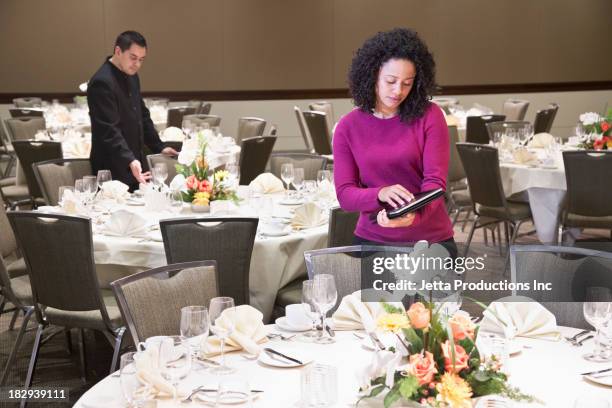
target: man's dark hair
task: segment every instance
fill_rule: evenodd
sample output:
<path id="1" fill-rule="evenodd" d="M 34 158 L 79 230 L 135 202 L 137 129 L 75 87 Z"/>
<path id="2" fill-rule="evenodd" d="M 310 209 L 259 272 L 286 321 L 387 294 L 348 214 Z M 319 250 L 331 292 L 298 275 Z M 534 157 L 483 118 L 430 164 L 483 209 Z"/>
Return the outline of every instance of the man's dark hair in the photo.
<path id="1" fill-rule="evenodd" d="M 146 48 L 147 46 L 145 38 L 139 33 L 135 31 L 125 31 L 119 35 L 116 39 L 115 43 L 115 47 L 119 47 L 121 50 L 123 52 L 130 48 L 133 43 L 137 44 L 139 46 Z"/>
<path id="2" fill-rule="evenodd" d="M 348 75 L 349 88 L 356 106 L 365 112 L 371 112 L 375 109 L 376 101 L 375 88 L 381 66 L 391 59 L 405 59 L 414 63 L 416 70 L 416 76 L 410 93 L 399 107 L 399 114 L 402 121 L 408 123 L 424 114 L 436 85 L 435 80 L 435 63 L 432 55 L 425 44 L 413 30 L 397 28 L 387 32 L 380 32 L 367 40 L 354 56 Z"/>

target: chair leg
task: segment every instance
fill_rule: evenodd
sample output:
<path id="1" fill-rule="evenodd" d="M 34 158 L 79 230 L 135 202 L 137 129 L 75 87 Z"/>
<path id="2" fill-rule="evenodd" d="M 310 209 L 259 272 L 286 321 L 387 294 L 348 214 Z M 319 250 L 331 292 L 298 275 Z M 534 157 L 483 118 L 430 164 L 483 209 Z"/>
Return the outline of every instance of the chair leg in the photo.
<path id="1" fill-rule="evenodd" d="M 499 255 L 501 256 L 503 255 L 502 246 L 502 238 L 500 225 L 501 224 L 497 223 L 496 228 L 498 236 L 498 241 Z"/>
<path id="2" fill-rule="evenodd" d="M 471 209 L 468 209 L 467 214 L 464 220 L 462 225 L 461 232 L 464 232 L 466 226 L 469 219 L 471 215 L 472 211 Z"/>
<path id="3" fill-rule="evenodd" d="M 65 335 L 66 345 L 69 355 L 72 355 L 73 350 L 72 345 L 71 330 L 67 328 L 64 331 Z"/>
<path id="4" fill-rule="evenodd" d="M 4 296 L 2 296 L 2 301 L 0 303 L 0 315 L 2 315 L 4 311 L 5 305 L 6 307 L 6 300 Z"/>
<path id="5" fill-rule="evenodd" d="M 112 362 L 111 361 L 110 374 L 114 373 L 117 369 L 117 364 L 119 357 L 119 355 L 123 341 L 124 335 L 126 331 L 126 327 L 121 327 L 116 331 L 114 348 Z"/>
<path id="6" fill-rule="evenodd" d="M 25 334 L 29 320 L 34 312 L 34 308 L 29 308 L 26 312 L 15 342 L 9 356 L 1 378 L 0 379 L 0 386 L 3 386 L 5 383 L 10 369 L 13 364 L 22 342 L 24 334 Z"/>
<path id="7" fill-rule="evenodd" d="M 454 227 L 457 222 L 458 217 L 461 211 L 458 208 L 456 211 L 455 209 L 455 214 L 454 214 L 452 222 L 452 226 Z"/>
<path id="8" fill-rule="evenodd" d="M 41 340 L 44 328 L 44 325 L 39 323 L 38 326 L 35 338 L 29 365 L 25 383 L 26 392 L 31 386 L 34 372 L 41 344 Z M 21 400 L 20 408 L 24 408 L 27 404 L 27 400 L 25 398 Z"/>
<path id="9" fill-rule="evenodd" d="M 84 329 L 78 329 L 77 333 L 79 338 L 79 351 L 81 374 L 82 383 L 86 383 L 86 375 L 87 371 L 86 362 L 86 355 L 85 334 Z"/>
<path id="10" fill-rule="evenodd" d="M 511 224 L 512 228 L 512 235 L 508 245 L 506 257 L 503 272 L 503 276 L 506 276 L 507 274 L 510 257 L 510 248 L 513 244 L 515 241 L 518 234 L 519 229 L 523 221 L 519 221 L 517 224 Z"/>
<path id="11" fill-rule="evenodd" d="M 11 320 L 9 324 L 9 329 L 10 331 L 14 330 L 15 323 L 17 319 L 18 315 L 21 310 L 20 309 L 16 309 L 13 313 Z"/>
<path id="12" fill-rule="evenodd" d="M 466 243 L 466 248 L 463 256 L 466 257 L 468 253 L 469 249 L 476 227 L 477 223 L 479 219 L 479 216 L 476 216 L 473 222 L 469 233 L 467 242 Z"/>
<path id="13" fill-rule="evenodd" d="M 483 227 L 482 229 L 483 233 L 483 238 L 485 247 L 486 246 L 488 246 L 488 232 L 487 234 L 488 229 L 487 227 Z"/>

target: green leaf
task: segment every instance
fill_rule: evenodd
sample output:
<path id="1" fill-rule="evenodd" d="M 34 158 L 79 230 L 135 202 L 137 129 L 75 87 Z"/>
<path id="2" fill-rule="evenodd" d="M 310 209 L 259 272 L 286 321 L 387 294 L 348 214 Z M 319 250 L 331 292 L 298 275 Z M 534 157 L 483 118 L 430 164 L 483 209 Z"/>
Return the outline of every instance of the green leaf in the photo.
<path id="1" fill-rule="evenodd" d="M 423 343 L 422 339 L 421 339 L 413 328 L 404 328 L 402 330 L 407 341 L 410 343 L 412 350 L 410 351 L 414 352 L 412 353 L 421 351 L 423 348 Z"/>
<path id="2" fill-rule="evenodd" d="M 374 397 L 380 394 L 386 387 L 385 385 L 381 385 L 372 389 L 369 396 L 367 397 Z"/>
<path id="3" fill-rule="evenodd" d="M 410 399 L 413 395 L 418 394 L 419 384 L 418 380 L 415 376 L 411 375 L 406 377 L 399 381 L 399 391 L 401 396 L 406 399 Z"/>
<path id="4" fill-rule="evenodd" d="M 396 307 L 385 302 L 382 302 L 382 305 L 386 313 L 397 314 L 403 314 L 404 312 L 402 308 Z"/>
<path id="5" fill-rule="evenodd" d="M 476 381 L 483 382 L 488 381 L 491 377 L 488 375 L 486 371 L 482 370 L 479 370 L 475 371 L 473 376 Z"/>
<path id="6" fill-rule="evenodd" d="M 397 382 L 393 387 L 386 395 L 384 399 L 384 406 L 385 408 L 389 408 L 393 403 L 400 399 L 401 396 L 399 392 L 399 386 Z"/>

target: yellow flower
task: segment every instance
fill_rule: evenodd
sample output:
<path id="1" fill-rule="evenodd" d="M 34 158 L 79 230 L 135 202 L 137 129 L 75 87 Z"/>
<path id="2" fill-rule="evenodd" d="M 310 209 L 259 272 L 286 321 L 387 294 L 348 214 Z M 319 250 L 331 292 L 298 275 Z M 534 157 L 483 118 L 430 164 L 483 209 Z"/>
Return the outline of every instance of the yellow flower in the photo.
<path id="1" fill-rule="evenodd" d="M 402 313 L 403 314 L 390 313 L 392 314 L 384 314 L 379 317 L 377 321 L 377 326 L 385 331 L 390 331 L 395 332 L 402 328 L 406 328 L 410 327 L 409 321 L 406 315 Z"/>
<path id="2" fill-rule="evenodd" d="M 228 171 L 224 170 L 220 170 L 216 172 L 214 176 L 216 181 L 222 181 L 227 178 L 228 174 L 229 175 Z"/>
<path id="3" fill-rule="evenodd" d="M 202 169 L 207 167 L 208 165 L 207 161 L 206 160 L 202 155 L 198 155 L 196 159 L 196 163 L 197 167 Z"/>
<path id="4" fill-rule="evenodd" d="M 471 408 L 471 401 L 472 391 L 468 383 L 463 379 L 455 374 L 447 372 L 441 377 L 441 381 L 436 386 L 438 393 L 437 400 L 447 406 L 454 408 Z"/>
<path id="5" fill-rule="evenodd" d="M 209 205 L 210 194 L 207 192 L 198 192 L 194 194 L 194 198 L 191 204 L 205 206 Z"/>

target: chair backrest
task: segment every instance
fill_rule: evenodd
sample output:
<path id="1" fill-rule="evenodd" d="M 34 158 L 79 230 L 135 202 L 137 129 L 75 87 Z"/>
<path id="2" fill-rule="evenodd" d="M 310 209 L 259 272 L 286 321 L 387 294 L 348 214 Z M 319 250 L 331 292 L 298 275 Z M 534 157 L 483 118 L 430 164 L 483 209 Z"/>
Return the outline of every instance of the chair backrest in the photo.
<path id="1" fill-rule="evenodd" d="M 176 166 L 178 163 L 177 157 L 170 156 L 163 154 L 154 154 L 152 155 L 147 155 L 147 159 L 148 165 L 151 170 L 155 167 L 155 164 L 162 163 L 166 164 L 168 172 L 168 176 L 166 180 L 166 184 L 169 184 L 174 178 L 177 174 Z"/>
<path id="2" fill-rule="evenodd" d="M 33 139 L 38 131 L 46 129 L 45 120 L 41 117 L 22 117 L 18 118 L 11 118 L 4 121 L 11 141 Z"/>
<path id="3" fill-rule="evenodd" d="M 459 141 L 458 131 L 456 126 L 448 126 L 449 135 L 450 143 L 450 153 L 448 175 L 447 181 L 449 184 L 457 182 L 465 178 L 465 171 L 458 153 L 456 145 Z"/>
<path id="4" fill-rule="evenodd" d="M 550 133 L 557 112 L 559 107 L 557 104 L 551 104 L 551 107 L 537 111 L 533 125 L 535 134 L 540 133 Z"/>
<path id="5" fill-rule="evenodd" d="M 499 165 L 498 150 L 494 147 L 471 143 L 457 143 L 456 145 L 467 177 L 470 188 L 470 194 L 475 207 L 475 211 L 477 211 L 478 204 L 490 207 L 506 207 L 506 201 L 500 174 Z"/>
<path id="6" fill-rule="evenodd" d="M 515 99 L 507 99 L 503 104 L 502 112 L 506 117 L 506 121 L 520 121 L 524 120 L 527 110 L 529 106 L 529 101 L 525 100 Z"/>
<path id="7" fill-rule="evenodd" d="M 266 166 L 277 138 L 272 136 L 261 136 L 251 138 L 243 139 L 241 143 L 241 149 L 239 162 L 240 172 L 240 185 L 247 185 L 260 174 L 265 172 Z"/>
<path id="8" fill-rule="evenodd" d="M 25 108 L 40 107 L 42 104 L 42 99 L 39 97 L 20 97 L 22 98 L 17 98 L 13 99 L 13 104 L 18 108 Z"/>
<path id="9" fill-rule="evenodd" d="M 329 129 L 327 122 L 327 116 L 324 112 L 312 111 L 305 111 L 302 113 L 312 141 L 313 147 L 317 154 L 324 155 L 332 154 L 331 141 L 331 129 Z"/>
<path id="10" fill-rule="evenodd" d="M 307 126 L 304 118 L 303 113 L 299 107 L 294 106 L 294 110 L 296 117 L 299 129 L 303 139 L 306 148 L 309 152 L 313 153 L 315 152 L 313 146 L 310 134 L 309 134 Z"/>
<path id="11" fill-rule="evenodd" d="M 25 140 L 13 141 L 13 147 L 22 167 L 27 183 L 30 196 L 36 198 L 43 197 L 41 190 L 33 170 L 34 163 L 63 158 L 61 142 Z"/>
<path id="12" fill-rule="evenodd" d="M 311 111 L 316 111 L 325 112 L 329 131 L 330 130 L 333 129 L 335 121 L 334 111 L 333 110 L 333 106 L 330 102 L 326 101 L 319 101 L 308 104 Z"/>
<path id="13" fill-rule="evenodd" d="M 187 106 L 190 108 L 196 108 L 195 113 L 199 113 L 199 111 L 201 108 L 203 104 L 203 101 L 199 100 L 190 100 L 187 102 Z"/>
<path id="14" fill-rule="evenodd" d="M 511 274 L 512 282 L 545 282 L 551 284 L 551 290 L 534 290 L 512 294 L 523 295 L 541 303 L 555 315 L 558 325 L 582 328 L 590 328 L 583 316 L 582 303 L 585 299 L 586 287 L 606 287 L 612 290 L 612 253 L 608 252 L 572 247 L 533 245 L 529 246 L 511 246 Z"/>
<path id="15" fill-rule="evenodd" d="M 529 121 L 500 121 L 498 122 L 490 122 L 486 123 L 487 132 L 490 140 L 494 140 L 494 136 L 497 131 L 503 135 L 509 131 L 513 132 L 517 132 L 531 125 Z"/>
<path id="16" fill-rule="evenodd" d="M 92 311 L 99 310 L 106 323 L 110 326 L 107 312 L 102 300 L 94 264 L 91 222 L 90 218 L 27 211 L 25 212 L 10 212 L 8 216 L 26 263 L 32 287 L 34 302 L 43 306 L 39 311 L 47 307 L 68 311 Z"/>
<path id="17" fill-rule="evenodd" d="M 221 296 L 229 296 L 235 299 L 236 305 L 250 303 L 249 292 L 249 275 L 251 256 L 254 244 L 258 222 L 257 218 L 194 218 L 190 219 L 160 220 L 160 225 L 168 264 L 205 260 L 215 260 L 217 264 L 219 292 Z"/>
<path id="18" fill-rule="evenodd" d="M 612 216 L 612 192 L 609 181 L 609 176 L 612 172 L 612 151 L 563 151 L 563 159 L 565 171 L 567 189 L 566 202 L 566 212 L 574 214 L 594 217 L 603 216 Z"/>
<path id="19" fill-rule="evenodd" d="M 7 300 L 17 307 L 22 308 L 26 306 L 21 301 L 15 294 L 12 289 L 11 279 L 6 268 L 3 256 L 0 256 L 0 294 L 3 298 L 3 301 L 7 301 Z"/>
<path id="20" fill-rule="evenodd" d="M 466 141 L 471 143 L 488 144 L 490 139 L 489 138 L 488 132 L 486 127 L 486 123 L 490 122 L 494 122 L 505 121 L 505 115 L 485 115 L 483 116 L 468 116 L 466 123 Z"/>
<path id="21" fill-rule="evenodd" d="M 208 306 L 211 299 L 219 294 L 216 261 L 199 261 L 174 264 L 145 271 L 122 278 L 111 283 L 112 288 L 122 315 L 136 344 L 153 336 L 165 336 L 176 335 L 180 333 L 180 326 L 181 308 L 188 306 Z"/>
<path id="22" fill-rule="evenodd" d="M 270 171 L 279 178 L 281 178 L 281 168 L 284 163 L 292 163 L 295 168 L 304 168 L 304 180 L 316 180 L 318 170 L 326 170 L 327 160 L 325 157 L 313 154 L 301 153 L 273 153 L 270 158 Z"/>
<path id="23" fill-rule="evenodd" d="M 0 198 L 0 255 L 3 257 L 7 257 L 12 254 L 17 250 L 17 243 L 12 228 L 8 219 L 4 203 L 1 195 Z"/>
<path id="24" fill-rule="evenodd" d="M 277 134 L 278 129 L 276 124 L 271 124 L 271 126 L 269 128 L 268 136 L 276 136 Z"/>
<path id="25" fill-rule="evenodd" d="M 353 244 L 354 233 L 360 213 L 358 212 L 348 212 L 343 210 L 339 207 L 331 208 L 329 220 L 328 237 L 327 247 L 336 247 L 349 246 Z"/>
<path id="26" fill-rule="evenodd" d="M 18 118 L 39 117 L 43 117 L 43 111 L 38 109 L 17 108 L 13 108 L 8 110 L 11 117 L 12 118 Z"/>
<path id="27" fill-rule="evenodd" d="M 48 160 L 32 164 L 34 174 L 43 197 L 48 205 L 54 206 L 59 204 L 59 186 L 74 186 L 76 180 L 92 174 L 92 169 L 90 159 L 58 159 L 56 160 Z"/>
<path id="28" fill-rule="evenodd" d="M 258 136 L 262 136 L 267 123 L 264 119 L 253 117 L 243 117 L 238 119 L 238 129 L 236 139 L 237 143 L 240 143 L 243 139 Z"/>
<path id="29" fill-rule="evenodd" d="M 450 107 L 454 106 L 459 104 L 459 100 L 457 98 L 447 97 L 434 97 L 433 99 L 432 97 L 432 102 L 439 106 L 442 110 L 443 109 L 446 114 L 451 114 Z"/>
<path id="30" fill-rule="evenodd" d="M 203 103 L 199 110 L 196 113 L 198 114 L 209 115 L 211 110 L 211 103 Z"/>
<path id="31" fill-rule="evenodd" d="M 194 114 L 196 113 L 197 108 L 193 107 L 178 107 L 174 108 L 169 108 L 167 111 L 167 122 L 166 127 L 177 127 L 181 129 L 184 116 Z"/>
<path id="32" fill-rule="evenodd" d="M 190 114 L 184 116 L 182 120 L 183 121 L 189 121 L 198 126 L 202 126 L 205 124 L 211 127 L 220 126 L 221 121 L 221 117 L 216 115 L 204 114 Z M 182 126 L 182 122 L 181 123 L 180 127 Z"/>

